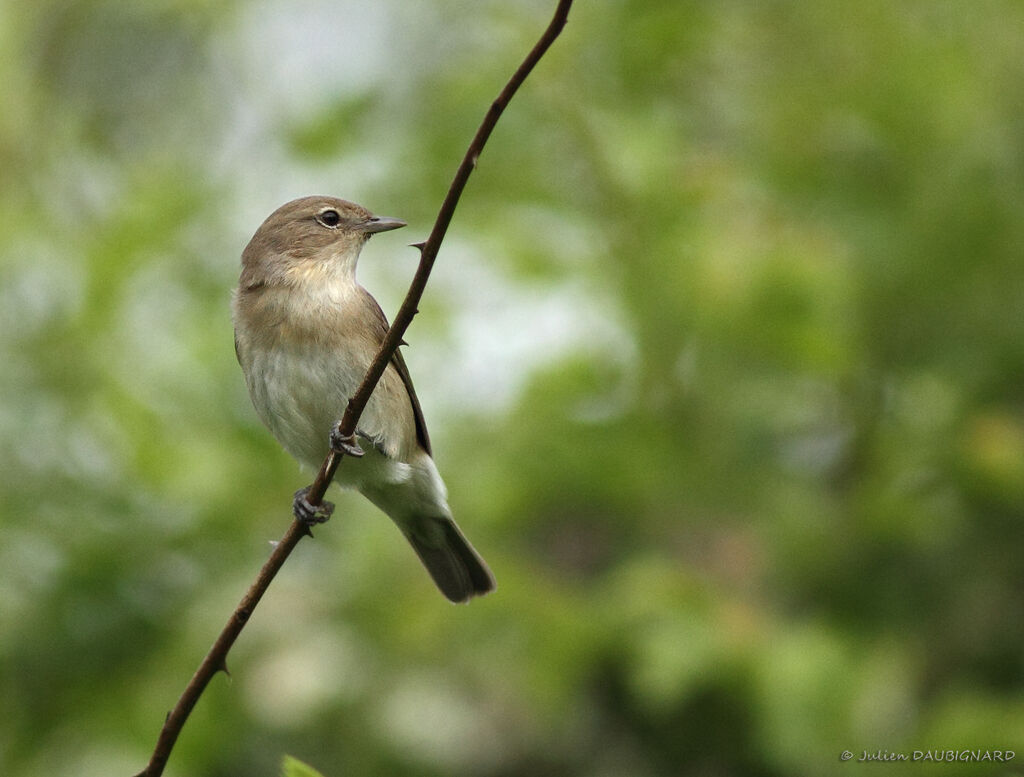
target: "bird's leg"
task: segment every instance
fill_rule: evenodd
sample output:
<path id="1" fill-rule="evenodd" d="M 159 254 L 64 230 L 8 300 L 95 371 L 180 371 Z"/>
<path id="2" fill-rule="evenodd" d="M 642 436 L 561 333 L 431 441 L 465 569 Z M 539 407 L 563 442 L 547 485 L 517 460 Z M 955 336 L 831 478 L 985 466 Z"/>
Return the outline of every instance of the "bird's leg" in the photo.
<path id="1" fill-rule="evenodd" d="M 329 439 L 331 449 L 336 452 L 346 454 L 355 457 L 362 457 L 365 453 L 358 443 L 355 434 L 346 436 L 342 434 L 340 420 L 331 428 Z"/>
<path id="2" fill-rule="evenodd" d="M 296 520 L 308 526 L 326 522 L 331 516 L 335 508 L 334 504 L 325 500 L 318 505 L 311 504 L 308 499 L 309 486 L 295 492 L 293 500 L 293 514 Z"/>

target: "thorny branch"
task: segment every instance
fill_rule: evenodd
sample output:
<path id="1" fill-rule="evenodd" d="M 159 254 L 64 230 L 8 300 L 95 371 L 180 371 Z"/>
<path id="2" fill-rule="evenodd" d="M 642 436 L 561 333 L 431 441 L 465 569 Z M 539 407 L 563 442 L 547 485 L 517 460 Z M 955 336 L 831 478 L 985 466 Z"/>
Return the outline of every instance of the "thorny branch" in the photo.
<path id="1" fill-rule="evenodd" d="M 513 96 L 565 26 L 573 0 L 559 0 L 554 16 L 543 34 L 491 105 L 471 142 L 450 186 L 427 240 L 414 246 L 420 249 L 420 261 L 406 297 L 365 377 L 346 407 L 340 426 L 342 436 L 351 436 L 376 385 L 415 315 L 436 257 L 465 186 L 490 135 Z M 278 543 L 190 681 L 174 708 L 167 716 L 148 766 L 135 777 L 160 777 L 176 741 L 189 715 L 212 678 L 219 671 L 227 671 L 226 657 L 269 585 L 302 537 L 310 534 L 308 527 L 295 520 Z M 308 502 L 319 505 L 344 455 L 332 451 L 328 454 L 307 494 Z"/>

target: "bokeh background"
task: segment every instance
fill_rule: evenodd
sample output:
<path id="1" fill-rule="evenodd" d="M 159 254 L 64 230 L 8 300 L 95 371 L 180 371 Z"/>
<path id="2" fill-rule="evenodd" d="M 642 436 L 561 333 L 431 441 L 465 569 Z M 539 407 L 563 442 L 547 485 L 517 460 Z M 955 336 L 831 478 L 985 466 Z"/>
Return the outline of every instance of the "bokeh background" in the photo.
<path id="1" fill-rule="evenodd" d="M 935 765 L 934 774 L 1021 774 L 1024 734 L 1024 4 L 1010 0 L 887 0 L 791 2 L 579 1 L 566 31 L 502 119 L 460 206 L 406 349 L 458 519 L 498 575 L 498 593 L 458 609 L 439 596 L 394 527 L 357 495 L 335 494 L 340 516 L 299 546 L 230 655 L 231 678 L 216 677 L 187 726 L 166 772 L 172 777 L 271 777 L 289 753 L 328 775 L 784 776 L 894 772 L 889 764 L 840 763 L 841 751 L 1019 750 L 1013 764 Z M 455 167 L 487 105 L 547 22 L 554 2 L 116 1 L 0 3 L 0 772 L 7 777 L 132 775 L 145 764 L 163 718 L 288 521 L 291 492 L 309 481 L 256 421 L 234 358 L 228 305 L 241 250 L 264 216 L 288 198 L 336 193 L 411 224 L 368 245 L 359 277 L 393 315 L 416 264 L 408 242 L 425 238 Z"/>

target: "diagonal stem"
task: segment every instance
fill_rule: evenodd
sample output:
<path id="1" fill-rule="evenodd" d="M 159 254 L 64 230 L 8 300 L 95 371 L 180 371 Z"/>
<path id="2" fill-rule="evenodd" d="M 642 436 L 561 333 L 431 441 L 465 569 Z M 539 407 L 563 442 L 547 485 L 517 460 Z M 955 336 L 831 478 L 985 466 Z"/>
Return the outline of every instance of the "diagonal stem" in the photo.
<path id="1" fill-rule="evenodd" d="M 415 316 L 434 262 L 465 186 L 490 135 L 513 96 L 565 26 L 572 0 L 559 0 L 554 16 L 545 31 L 491 105 L 472 140 L 448 190 L 428 239 L 417 246 L 421 252 L 419 264 L 406 297 L 365 377 L 346 407 L 341 423 L 341 435 L 352 435 L 369 398 L 397 348 L 402 344 L 402 337 Z M 308 527 L 296 520 L 291 525 L 264 565 L 167 717 L 148 765 L 135 777 L 160 777 L 183 726 L 210 681 L 218 671 L 227 671 L 226 656 L 269 585 L 302 537 L 310 534 Z M 308 501 L 315 506 L 320 504 L 343 456 L 333 451 L 328 454 L 307 494 Z"/>
<path id="2" fill-rule="evenodd" d="M 158 777 L 162 774 L 177 738 L 192 710 L 212 678 L 219 671 L 228 672 L 226 661 L 228 652 L 246 624 L 253 611 L 281 567 L 301 538 L 310 532 L 306 526 L 295 520 L 275 548 L 198 668 L 173 709 L 168 715 L 162 728 L 148 766 L 135 777 Z"/>
<path id="3" fill-rule="evenodd" d="M 491 105 L 468 148 L 459 166 L 439 211 L 430 235 L 424 243 L 416 244 L 421 253 L 418 267 L 406 296 L 376 356 L 356 392 L 350 399 L 341 421 L 340 431 L 343 436 L 353 436 L 360 416 L 377 384 L 418 310 L 418 306 L 437 255 L 462 193 L 485 145 L 500 117 L 516 92 L 565 26 L 572 0 L 560 0 L 554 15 L 546 30 Z M 340 463 L 342 455 L 332 452 L 325 459 L 307 495 L 309 502 L 315 506 L 320 503 Z"/>

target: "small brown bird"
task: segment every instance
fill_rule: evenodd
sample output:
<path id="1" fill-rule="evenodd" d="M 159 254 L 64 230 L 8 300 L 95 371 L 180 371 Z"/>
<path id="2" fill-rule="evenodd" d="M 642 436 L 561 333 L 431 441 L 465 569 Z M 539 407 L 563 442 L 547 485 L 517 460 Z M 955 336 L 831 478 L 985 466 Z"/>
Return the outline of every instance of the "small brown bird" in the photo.
<path id="1" fill-rule="evenodd" d="M 263 222 L 243 252 L 241 277 L 232 301 L 236 352 L 257 414 L 285 449 L 301 463 L 317 469 L 332 445 L 355 453 L 332 431 L 374 357 L 389 326 L 377 301 L 355 280 L 359 252 L 373 234 L 406 226 L 402 220 L 378 217 L 356 204 L 332 197 L 314 196 L 295 200 L 280 207 Z M 496 585 L 489 568 L 461 533 L 448 507 L 445 487 L 431 456 L 431 447 L 423 416 L 404 358 L 397 350 L 366 406 L 356 433 L 366 454 L 344 461 L 334 481 L 344 488 L 356 488 L 395 521 L 444 595 L 455 603 L 492 591 Z M 323 521 L 302 490 L 295 495 L 295 516 L 307 522 Z"/>

